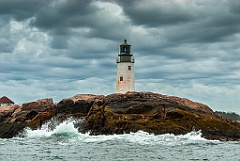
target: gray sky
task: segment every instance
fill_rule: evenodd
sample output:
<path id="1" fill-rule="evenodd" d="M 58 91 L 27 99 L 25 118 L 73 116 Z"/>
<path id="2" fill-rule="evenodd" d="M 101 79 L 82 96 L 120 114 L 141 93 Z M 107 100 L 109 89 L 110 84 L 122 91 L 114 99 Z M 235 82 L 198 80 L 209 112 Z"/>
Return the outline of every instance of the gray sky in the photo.
<path id="1" fill-rule="evenodd" d="M 182 97 L 206 104 L 214 110 L 231 111 L 240 113 L 240 21 L 240 0 L 132 0 L 98 1 L 82 0 L 0 0 L 0 96 L 5 95 L 19 104 L 45 98 L 53 98 L 55 102 L 79 93 L 110 94 L 115 92 L 116 60 L 119 46 L 126 38 L 131 45 L 135 60 L 135 75 L 137 91 L 149 91 Z"/>

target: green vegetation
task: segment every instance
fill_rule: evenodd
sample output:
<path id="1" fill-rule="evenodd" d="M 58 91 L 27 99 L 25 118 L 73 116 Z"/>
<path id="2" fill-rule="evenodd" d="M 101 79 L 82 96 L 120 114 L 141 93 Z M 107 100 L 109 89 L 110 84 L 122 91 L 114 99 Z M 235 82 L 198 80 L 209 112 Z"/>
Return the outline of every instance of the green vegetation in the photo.
<path id="1" fill-rule="evenodd" d="M 232 120 L 240 121 L 240 115 L 236 114 L 238 113 L 233 112 L 229 112 L 215 111 L 215 114 L 218 114 L 224 117 L 228 118 Z"/>

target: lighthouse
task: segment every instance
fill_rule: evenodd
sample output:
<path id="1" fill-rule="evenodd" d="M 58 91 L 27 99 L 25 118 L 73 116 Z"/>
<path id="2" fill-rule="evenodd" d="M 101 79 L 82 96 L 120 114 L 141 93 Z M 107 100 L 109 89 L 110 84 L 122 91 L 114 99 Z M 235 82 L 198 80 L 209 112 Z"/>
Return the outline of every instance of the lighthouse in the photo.
<path id="1" fill-rule="evenodd" d="M 127 43 L 127 40 L 125 39 L 123 44 L 120 45 L 120 51 L 118 54 L 118 58 L 116 62 L 117 64 L 117 68 L 116 87 L 116 92 L 119 93 L 125 93 L 129 91 L 135 91 L 134 71 L 134 58 L 131 52 L 131 45 Z"/>

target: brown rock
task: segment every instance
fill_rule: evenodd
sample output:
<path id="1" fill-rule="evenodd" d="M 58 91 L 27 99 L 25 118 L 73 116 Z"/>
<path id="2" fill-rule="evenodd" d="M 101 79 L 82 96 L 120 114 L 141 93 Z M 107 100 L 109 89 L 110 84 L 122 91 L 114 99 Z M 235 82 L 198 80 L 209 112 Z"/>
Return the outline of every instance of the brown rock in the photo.
<path id="1" fill-rule="evenodd" d="M 51 119 L 54 115 L 54 113 L 50 112 L 41 112 L 37 113 L 37 115 L 34 115 L 36 116 L 32 118 L 34 119 L 30 119 L 26 121 L 28 127 L 33 128 L 31 129 L 35 129 L 41 126 L 42 126 L 42 124 Z"/>
<path id="2" fill-rule="evenodd" d="M 53 111 L 55 106 L 52 99 L 46 98 L 48 99 L 37 100 L 36 102 L 32 102 L 23 104 L 20 108 L 16 109 L 12 115 L 10 116 L 12 116 L 10 121 L 11 123 L 16 122 L 22 122 L 24 121 L 33 119 L 34 117 L 38 115 L 39 112 Z"/>
<path id="3" fill-rule="evenodd" d="M 105 101 L 108 106 L 108 108 L 116 112 L 129 113 L 145 113 L 149 111 L 150 110 L 159 110 L 165 107 L 169 110 L 172 110 L 178 108 L 184 110 L 191 110 L 200 112 L 205 113 L 213 114 L 213 111 L 206 105 L 188 100 L 188 99 L 176 97 L 174 96 L 168 96 L 160 94 L 148 92 L 128 92 L 125 94 L 114 94 L 108 95 L 105 99 Z"/>
<path id="4" fill-rule="evenodd" d="M 0 107 L 0 114 L 5 113 L 13 113 L 16 109 L 20 107 L 19 105 L 13 104 L 15 105 L 5 106 Z"/>
<path id="5" fill-rule="evenodd" d="M 38 100 L 35 102 L 26 103 L 22 105 L 22 110 L 25 111 L 34 111 L 41 112 L 45 111 L 50 108 L 53 108 L 54 106 L 54 104 L 52 98 L 45 98 L 47 99 Z"/>
<path id="6" fill-rule="evenodd" d="M 69 111 L 71 111 L 73 104 L 74 106 L 74 101 L 71 99 L 64 99 L 60 101 L 57 105 L 57 112 L 60 113 L 65 113 L 63 112 L 68 113 L 72 113 Z"/>
<path id="7" fill-rule="evenodd" d="M 185 98 L 181 98 L 173 96 L 168 96 L 169 99 L 178 103 L 179 105 L 188 107 L 189 108 L 194 110 L 203 112 L 205 113 L 214 114 L 213 110 L 208 107 L 208 106 L 201 103 L 191 101 L 191 100 Z"/>
<path id="8" fill-rule="evenodd" d="M 87 114 L 94 103 L 101 104 L 105 103 L 104 102 L 104 98 L 106 98 L 102 95 L 83 94 L 82 94 L 78 94 L 68 99 L 64 99 L 60 101 L 57 105 L 57 110 L 59 113 L 72 114 L 72 116 L 81 114 L 83 114 L 79 116 L 86 115 L 88 115 Z"/>
<path id="9" fill-rule="evenodd" d="M 3 121 L 8 122 L 11 116 L 14 112 L 15 110 L 20 108 L 20 106 L 19 106 L 15 104 L 13 105 L 0 107 L 0 122 L 5 122 Z"/>
<path id="10" fill-rule="evenodd" d="M 173 96 L 169 96 L 148 92 L 128 92 L 125 94 L 111 94 L 106 97 L 102 95 L 80 94 L 74 96 L 68 99 L 64 99 L 56 105 L 53 103 L 52 99 L 45 99 L 34 102 L 23 104 L 22 108 L 18 106 L 4 108 L 0 110 L 0 118 L 5 122 L 0 122 L 0 137 L 11 137 L 15 135 L 26 126 L 33 128 L 37 128 L 47 121 L 54 117 L 54 118 L 62 120 L 71 117 L 79 118 L 80 117 L 85 117 L 86 119 L 83 123 L 79 123 L 75 125 L 82 132 L 89 132 L 94 135 L 103 134 L 117 134 L 135 132 L 141 130 L 151 133 L 158 134 L 172 133 L 173 134 L 185 134 L 189 132 L 193 129 L 202 130 L 203 136 L 208 139 L 231 140 L 240 140 L 240 123 L 215 115 L 211 109 L 206 105 L 183 98 Z"/>
<path id="11" fill-rule="evenodd" d="M 86 94 L 78 94 L 70 98 L 71 99 L 75 102 L 80 101 L 78 100 L 85 101 L 94 101 L 95 102 L 104 100 L 105 96 L 104 95 L 100 95 Z"/>
<path id="12" fill-rule="evenodd" d="M 0 138 L 11 138 L 17 135 L 24 129 L 25 125 L 25 123 L 7 123 L 3 124 L 0 124 Z"/>
<path id="13" fill-rule="evenodd" d="M 209 139 L 230 140 L 240 140 L 240 125 L 239 123 L 223 119 L 214 115 L 211 109 L 207 106 L 203 104 L 191 101 L 187 99 L 147 92 L 129 92 L 125 94 L 112 94 L 105 97 L 105 104 L 98 106 L 92 106 L 86 118 L 85 129 L 90 131 L 90 133 L 94 135 L 99 134 L 107 134 L 135 132 L 141 130 L 151 133 L 158 134 L 172 133 L 173 134 L 186 134 L 194 129 L 202 131 L 204 137 Z"/>

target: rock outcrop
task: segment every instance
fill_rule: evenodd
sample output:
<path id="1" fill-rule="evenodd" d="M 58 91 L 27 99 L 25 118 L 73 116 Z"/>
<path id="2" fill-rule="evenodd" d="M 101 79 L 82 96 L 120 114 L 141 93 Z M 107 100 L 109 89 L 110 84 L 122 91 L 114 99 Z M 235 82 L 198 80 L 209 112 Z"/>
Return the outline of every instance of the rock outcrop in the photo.
<path id="1" fill-rule="evenodd" d="M 93 135 L 104 134 L 118 134 L 134 132 L 141 130 L 158 135 L 161 134 L 170 133 L 178 135 L 181 134 L 185 134 L 193 130 L 201 130 L 204 137 L 208 139 L 229 140 L 240 140 L 240 123 L 215 115 L 211 108 L 206 105 L 189 100 L 185 98 L 181 98 L 173 96 L 169 96 L 148 92 L 129 92 L 125 94 L 111 94 L 107 96 L 86 94 L 79 94 L 72 97 L 61 100 L 58 104 L 54 104 L 52 99 L 45 99 L 34 102 L 24 104 L 21 106 L 16 105 L 3 107 L 0 107 L 0 137 L 4 138 L 16 136 L 22 130 L 26 127 L 29 127 L 35 129 L 52 118 L 63 120 L 69 117 L 80 118 L 85 118 L 85 121 L 81 124 L 74 125 L 79 129 L 80 132 L 89 132 Z"/>
<path id="2" fill-rule="evenodd" d="M 42 125 L 42 123 L 46 122 L 47 121 L 55 115 L 54 109 L 55 106 L 52 99 L 42 99 L 44 100 L 39 100 L 35 102 L 26 103 L 21 106 L 15 105 L 9 106 L 5 106 L 0 108 L 0 121 L 1 119 L 0 126 L 0 137 L 4 138 L 8 138 L 12 137 L 16 135 L 22 130 L 26 127 L 36 128 Z"/>
<path id="3" fill-rule="evenodd" d="M 217 117 L 209 107 L 203 104 L 180 98 L 152 93 L 129 93 L 124 94 L 113 94 L 106 97 L 105 104 L 93 106 L 87 115 L 85 127 L 93 134 L 112 134 L 116 133 L 119 134 L 131 132 L 135 132 L 141 130 L 158 135 L 159 134 L 171 133 L 176 135 L 185 134 L 193 130 L 201 130 L 203 134 L 203 137 L 210 139 L 229 140 L 240 140 L 240 124 L 236 122 Z"/>

